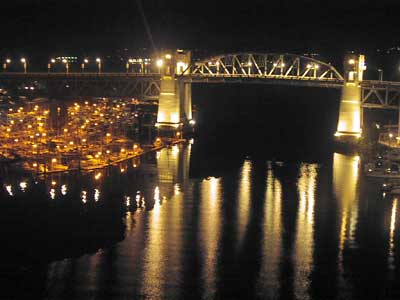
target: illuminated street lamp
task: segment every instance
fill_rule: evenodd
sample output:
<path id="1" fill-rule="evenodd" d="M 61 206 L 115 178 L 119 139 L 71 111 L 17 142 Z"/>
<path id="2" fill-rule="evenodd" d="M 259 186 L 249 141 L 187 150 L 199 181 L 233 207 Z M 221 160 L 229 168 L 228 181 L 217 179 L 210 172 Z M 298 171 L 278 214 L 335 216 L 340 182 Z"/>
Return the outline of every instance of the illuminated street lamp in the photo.
<path id="1" fill-rule="evenodd" d="M 66 68 L 66 74 L 69 74 L 69 64 L 67 59 L 63 59 L 62 62 L 63 63 L 65 64 Z"/>
<path id="2" fill-rule="evenodd" d="M 101 59 L 100 58 L 96 58 L 96 61 L 98 65 L 98 72 L 100 75 L 101 71 Z"/>
<path id="3" fill-rule="evenodd" d="M 159 73 L 161 73 L 161 68 L 163 65 L 163 60 L 162 59 L 158 59 L 156 62 L 156 64 L 159 70 Z"/>
<path id="4" fill-rule="evenodd" d="M 3 70 L 6 71 L 7 69 L 7 65 L 11 63 L 11 59 L 6 59 L 4 63 L 3 64 Z"/>
<path id="5" fill-rule="evenodd" d="M 390 133 L 388 134 L 389 138 L 389 146 L 393 145 L 392 144 L 392 140 L 394 136 L 393 133 Z"/>
<path id="6" fill-rule="evenodd" d="M 21 58 L 21 60 L 20 60 L 23 65 L 24 68 L 24 72 L 26 75 L 27 71 L 27 62 L 26 58 Z"/>
<path id="7" fill-rule="evenodd" d="M 314 74 L 313 72 L 314 79 L 317 75 L 317 70 L 319 69 L 319 65 L 318 64 L 314 64 Z"/>
<path id="8" fill-rule="evenodd" d="M 383 69 L 379 68 L 378 70 L 379 76 L 379 81 L 382 81 L 383 79 Z"/>
<path id="9" fill-rule="evenodd" d="M 83 61 L 83 63 L 81 65 L 82 73 L 83 73 L 85 68 L 85 64 L 88 64 L 89 62 L 89 60 L 85 58 Z"/>
<path id="10" fill-rule="evenodd" d="M 143 74 L 144 73 L 148 73 L 148 71 L 149 59 L 145 59 L 144 64 Z"/>
<path id="11" fill-rule="evenodd" d="M 140 64 L 140 73 L 143 73 L 144 69 L 143 64 L 143 59 L 139 58 L 138 61 Z"/>
<path id="12" fill-rule="evenodd" d="M 250 60 L 247 64 L 248 68 L 248 75 L 250 75 L 251 71 L 252 63 Z"/>
<path id="13" fill-rule="evenodd" d="M 51 67 L 51 65 L 55 63 L 57 61 L 53 58 L 49 60 L 51 61 L 48 63 L 48 73 L 50 73 Z"/>
<path id="14" fill-rule="evenodd" d="M 54 166 L 53 166 L 55 162 L 56 164 L 57 160 L 56 158 L 52 158 L 51 163 L 51 168 L 53 171 Z"/>
<path id="15" fill-rule="evenodd" d="M 132 64 L 134 62 L 133 59 L 129 58 L 131 59 L 128 59 L 128 62 L 126 64 L 126 73 L 130 72 L 129 71 L 130 64 Z"/>

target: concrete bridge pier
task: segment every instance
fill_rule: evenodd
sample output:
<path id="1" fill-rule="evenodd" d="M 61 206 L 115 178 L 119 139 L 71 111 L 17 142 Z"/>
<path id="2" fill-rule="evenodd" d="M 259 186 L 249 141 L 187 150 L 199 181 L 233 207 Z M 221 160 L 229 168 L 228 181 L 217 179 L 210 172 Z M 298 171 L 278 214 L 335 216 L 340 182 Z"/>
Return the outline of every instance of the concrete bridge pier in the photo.
<path id="1" fill-rule="evenodd" d="M 159 66 L 161 75 L 161 79 L 159 103 L 158 110 L 156 127 L 158 127 L 160 135 L 170 137 L 183 130 L 188 125 L 193 123 L 192 106 L 191 83 L 185 81 L 181 76 L 189 72 L 187 69 L 190 65 L 190 52 L 186 52 L 182 50 L 178 50 L 174 53 L 170 52 L 165 53 L 157 62 Z"/>
<path id="2" fill-rule="evenodd" d="M 192 94 L 191 83 L 184 82 L 183 80 L 178 80 L 179 88 L 180 102 L 181 106 L 182 118 L 181 118 L 184 123 L 187 123 L 193 120 L 192 109 Z"/>
<path id="3" fill-rule="evenodd" d="M 356 143 L 362 134 L 362 121 L 361 102 L 362 98 L 361 91 L 361 83 L 363 80 L 363 72 L 366 68 L 364 55 L 349 54 L 345 56 L 344 67 L 344 84 L 342 90 L 337 130 L 335 136 L 339 141 L 349 143 Z"/>

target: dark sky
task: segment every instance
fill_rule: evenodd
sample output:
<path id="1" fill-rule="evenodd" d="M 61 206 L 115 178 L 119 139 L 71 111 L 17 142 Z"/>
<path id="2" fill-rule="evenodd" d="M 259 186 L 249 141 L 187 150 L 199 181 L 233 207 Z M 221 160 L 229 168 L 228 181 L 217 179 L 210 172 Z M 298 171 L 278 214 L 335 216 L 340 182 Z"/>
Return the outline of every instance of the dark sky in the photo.
<path id="1" fill-rule="evenodd" d="M 357 50 L 372 49 L 400 44 L 400 29 L 398 17 L 400 10 L 399 1 L 366 1 L 297 0 L 264 1 L 250 0 L 243 1 L 203 0 L 170 1 L 164 0 L 141 0 L 142 4 L 157 48 L 176 48 L 207 49 L 214 52 L 245 50 L 283 50 L 291 52 L 312 51 L 327 53 L 343 53 L 348 50 Z M 39 53 L 50 55 L 55 52 L 66 51 L 103 52 L 125 47 L 132 48 L 151 47 L 137 4 L 136 0 L 113 0 L 109 1 L 75 0 L 3 0 L 1 4 L 0 20 L 0 53 Z"/>

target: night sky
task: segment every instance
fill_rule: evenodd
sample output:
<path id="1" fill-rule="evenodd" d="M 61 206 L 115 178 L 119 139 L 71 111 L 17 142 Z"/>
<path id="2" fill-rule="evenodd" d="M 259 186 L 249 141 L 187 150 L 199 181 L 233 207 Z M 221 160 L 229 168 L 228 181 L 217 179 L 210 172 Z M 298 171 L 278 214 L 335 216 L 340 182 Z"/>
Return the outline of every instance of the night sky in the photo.
<path id="1" fill-rule="evenodd" d="M 400 44 L 400 26 L 397 18 L 400 6 L 396 1 L 327 1 L 305 0 L 291 1 L 287 0 L 273 1 L 228 1 L 214 0 L 190 1 L 140 0 L 149 25 L 156 48 L 185 48 L 207 50 L 214 52 L 245 50 L 254 50 L 300 52 L 321 52 L 328 55 L 341 54 L 349 50 L 366 51 L 380 47 L 389 47 Z M 1 51 L 7 53 L 39 53 L 49 55 L 57 51 L 97 52 L 101 53 L 123 48 L 152 48 L 136 0 L 93 1 L 89 0 L 9 0 L 1 3 Z"/>

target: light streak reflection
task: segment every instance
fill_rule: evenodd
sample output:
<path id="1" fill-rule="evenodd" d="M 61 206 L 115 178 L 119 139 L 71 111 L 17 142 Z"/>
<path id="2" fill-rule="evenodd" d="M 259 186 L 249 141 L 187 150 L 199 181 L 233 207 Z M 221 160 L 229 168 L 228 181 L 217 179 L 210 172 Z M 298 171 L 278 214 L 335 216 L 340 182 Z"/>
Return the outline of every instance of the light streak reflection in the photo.
<path id="1" fill-rule="evenodd" d="M 281 262 L 282 242 L 282 186 L 279 179 L 275 178 L 272 169 L 267 170 L 265 197 L 264 224 L 263 229 L 264 234 L 263 243 L 263 260 L 261 276 L 258 281 L 258 285 L 268 299 L 273 299 L 278 298 L 280 285 L 279 274 L 279 266 Z"/>
<path id="2" fill-rule="evenodd" d="M 217 272 L 216 268 L 217 264 L 217 256 L 221 231 L 220 227 L 221 221 L 220 213 L 221 207 L 221 179 L 219 178 L 212 177 L 201 182 L 201 196 L 200 200 L 201 204 L 200 211 L 200 237 L 203 256 L 203 262 L 204 268 L 203 268 L 202 280 L 204 283 L 204 293 L 203 298 L 208 299 L 212 298 L 216 289 L 216 280 Z"/>
<path id="3" fill-rule="evenodd" d="M 238 231 L 238 246 L 240 247 L 243 241 L 245 232 L 249 221 L 249 213 L 251 185 L 251 177 L 250 179 L 252 168 L 251 161 L 245 160 L 243 164 L 241 171 L 241 175 L 239 184 L 238 205 L 238 221 L 239 226 Z"/>
<path id="4" fill-rule="evenodd" d="M 306 299 L 308 295 L 308 290 L 310 286 L 309 276 L 311 275 L 313 264 L 314 240 L 314 216 L 315 196 L 316 184 L 318 172 L 318 166 L 315 164 L 307 164 L 303 163 L 300 167 L 300 177 L 297 184 L 299 199 L 299 204 L 297 220 L 297 228 L 295 246 L 295 267 L 294 292 L 297 299 Z"/>
<path id="5" fill-rule="evenodd" d="M 394 254 L 395 246 L 395 239 L 394 241 L 395 233 L 396 222 L 397 206 L 398 200 L 399 199 L 395 198 L 392 203 L 391 217 L 390 222 L 390 231 L 389 246 L 389 250 L 388 265 L 391 270 L 395 270 L 395 252 Z"/>

